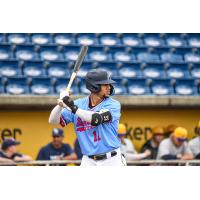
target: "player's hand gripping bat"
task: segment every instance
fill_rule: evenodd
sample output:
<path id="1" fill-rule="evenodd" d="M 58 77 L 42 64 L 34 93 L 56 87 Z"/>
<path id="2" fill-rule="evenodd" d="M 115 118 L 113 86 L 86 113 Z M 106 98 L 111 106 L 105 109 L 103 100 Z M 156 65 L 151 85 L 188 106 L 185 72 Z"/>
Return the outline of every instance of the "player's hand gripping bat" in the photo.
<path id="1" fill-rule="evenodd" d="M 73 72 L 71 76 L 68 84 L 66 90 L 67 92 L 71 92 L 70 91 L 72 84 L 76 77 L 82 63 L 86 55 L 88 48 L 88 46 L 82 46 L 82 47 L 79 54 L 74 67 Z M 60 98 L 58 101 L 58 104 L 63 107 L 63 102 Z"/>

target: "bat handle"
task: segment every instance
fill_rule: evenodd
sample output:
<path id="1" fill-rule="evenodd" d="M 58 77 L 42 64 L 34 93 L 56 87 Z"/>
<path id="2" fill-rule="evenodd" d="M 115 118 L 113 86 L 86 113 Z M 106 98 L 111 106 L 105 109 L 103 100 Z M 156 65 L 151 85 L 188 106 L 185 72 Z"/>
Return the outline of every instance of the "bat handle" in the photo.
<path id="1" fill-rule="evenodd" d="M 70 90 L 73 82 L 76 77 L 77 73 L 75 72 L 73 72 L 71 76 L 70 80 L 66 89 L 69 93 Z"/>

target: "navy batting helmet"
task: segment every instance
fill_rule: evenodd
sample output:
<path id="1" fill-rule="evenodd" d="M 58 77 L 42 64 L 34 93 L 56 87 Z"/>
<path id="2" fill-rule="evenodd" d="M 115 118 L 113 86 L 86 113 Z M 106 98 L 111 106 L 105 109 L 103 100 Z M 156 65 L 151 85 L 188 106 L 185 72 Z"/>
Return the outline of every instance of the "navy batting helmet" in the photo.
<path id="1" fill-rule="evenodd" d="M 103 70 L 93 70 L 89 71 L 86 75 L 86 79 L 85 77 L 86 83 L 86 88 L 92 92 L 92 93 L 96 93 L 100 92 L 101 88 L 100 85 L 105 84 L 110 84 L 111 86 L 110 96 L 111 95 L 114 93 L 114 86 L 113 88 L 112 84 L 116 82 L 112 80 L 110 75 L 107 71 Z"/>

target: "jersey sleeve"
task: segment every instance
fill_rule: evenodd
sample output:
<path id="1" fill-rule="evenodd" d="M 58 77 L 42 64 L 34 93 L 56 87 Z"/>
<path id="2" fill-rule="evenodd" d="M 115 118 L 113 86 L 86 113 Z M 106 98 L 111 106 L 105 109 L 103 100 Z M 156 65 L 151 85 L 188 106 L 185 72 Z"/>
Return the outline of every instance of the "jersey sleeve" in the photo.
<path id="1" fill-rule="evenodd" d="M 167 143 L 164 141 L 160 143 L 158 150 L 157 159 L 161 159 L 164 155 L 166 155 L 170 154 L 170 152 L 169 148 L 168 143 Z"/>
<path id="2" fill-rule="evenodd" d="M 112 122 L 120 119 L 121 113 L 121 106 L 119 102 L 118 101 L 110 102 L 110 101 L 104 105 L 103 109 L 106 109 L 110 111 L 112 118 Z"/>
<path id="3" fill-rule="evenodd" d="M 67 156 L 73 153 L 73 151 L 71 147 L 69 146 L 71 145 L 66 144 L 65 147 L 65 155 L 63 156 Z"/>
<path id="4" fill-rule="evenodd" d="M 41 148 L 37 156 L 36 160 L 48 160 L 47 156 L 46 156 L 44 148 Z"/>
<path id="5" fill-rule="evenodd" d="M 73 116 L 72 112 L 65 108 L 64 108 L 61 113 L 60 121 L 60 125 L 63 127 L 72 122 L 73 120 Z"/>

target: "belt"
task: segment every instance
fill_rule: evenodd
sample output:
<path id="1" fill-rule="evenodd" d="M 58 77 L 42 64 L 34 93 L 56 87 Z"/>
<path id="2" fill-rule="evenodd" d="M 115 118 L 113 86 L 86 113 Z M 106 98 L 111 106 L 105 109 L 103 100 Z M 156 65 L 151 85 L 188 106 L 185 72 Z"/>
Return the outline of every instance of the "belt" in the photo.
<path id="1" fill-rule="evenodd" d="M 106 152 L 105 154 L 101 154 L 88 156 L 90 158 L 94 160 L 103 160 L 108 158 Z M 114 151 L 110 152 L 111 157 L 113 157 L 117 155 L 117 151 Z"/>

